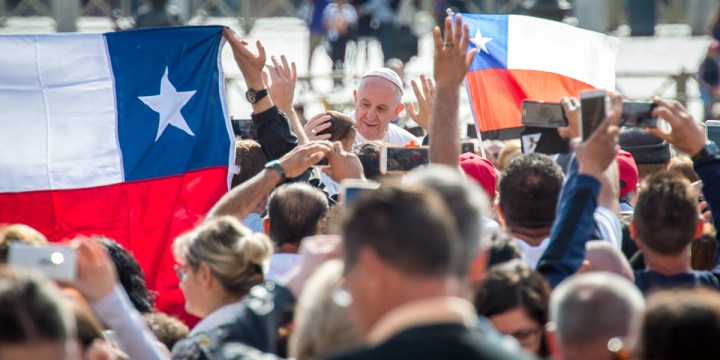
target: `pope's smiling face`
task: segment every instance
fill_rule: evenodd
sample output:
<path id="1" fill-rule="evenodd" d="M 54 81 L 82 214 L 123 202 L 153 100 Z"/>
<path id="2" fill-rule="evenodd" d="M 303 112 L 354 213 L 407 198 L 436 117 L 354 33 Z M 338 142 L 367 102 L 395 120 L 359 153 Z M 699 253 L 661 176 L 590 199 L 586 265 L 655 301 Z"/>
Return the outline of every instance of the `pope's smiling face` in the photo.
<path id="1" fill-rule="evenodd" d="M 363 79 L 355 95 L 355 113 L 356 127 L 361 136 L 367 140 L 382 140 L 391 121 L 396 118 L 402 109 L 400 90 L 390 81 L 381 77 L 375 76 L 370 76 Z"/>

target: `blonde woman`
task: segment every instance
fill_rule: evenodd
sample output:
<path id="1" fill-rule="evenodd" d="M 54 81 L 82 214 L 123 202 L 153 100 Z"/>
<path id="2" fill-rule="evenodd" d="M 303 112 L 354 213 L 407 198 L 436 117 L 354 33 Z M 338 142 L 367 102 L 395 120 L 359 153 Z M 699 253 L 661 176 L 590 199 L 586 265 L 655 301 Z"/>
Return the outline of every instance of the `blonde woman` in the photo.
<path id="1" fill-rule="evenodd" d="M 206 222 L 191 232 L 177 238 L 173 244 L 173 251 L 177 262 L 176 271 L 180 281 L 179 285 L 185 296 L 185 308 L 187 312 L 203 319 L 191 330 L 189 337 L 178 342 L 173 349 L 173 358 L 192 358 L 196 359 L 213 358 L 215 352 L 226 342 L 237 341 L 252 345 L 251 341 L 238 332 L 235 325 L 246 312 L 246 306 L 242 301 L 249 293 L 251 288 L 264 282 L 264 270 L 272 252 L 272 244 L 264 234 L 254 233 L 233 217 L 222 217 Z"/>

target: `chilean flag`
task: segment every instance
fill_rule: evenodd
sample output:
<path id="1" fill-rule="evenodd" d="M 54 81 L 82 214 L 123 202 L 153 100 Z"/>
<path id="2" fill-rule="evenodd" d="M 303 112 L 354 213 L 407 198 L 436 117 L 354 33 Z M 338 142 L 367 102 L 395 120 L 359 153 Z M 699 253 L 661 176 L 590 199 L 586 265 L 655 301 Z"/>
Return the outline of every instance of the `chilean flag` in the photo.
<path id="1" fill-rule="evenodd" d="M 531 17 L 515 15 L 486 15 L 462 14 L 463 23 L 468 24 L 470 40 L 469 49 L 478 48 L 478 53 L 472 62 L 466 76 L 466 84 L 476 123 L 483 139 L 505 139 L 518 137 L 522 129 L 521 116 L 521 102 L 525 99 L 558 102 L 565 96 L 578 96 L 580 92 L 595 89 L 615 90 L 615 60 L 619 44 L 618 39 L 594 32 L 577 28 L 557 22 Z"/>
<path id="2" fill-rule="evenodd" d="M 225 103 L 224 78 L 220 62 L 220 50 L 224 43 L 221 27 L 189 27 L 130 31 L 100 34 L 0 35 L 0 144 L 0 223 L 22 223 L 37 229 L 55 242 L 82 234 L 97 234 L 116 240 L 133 253 L 146 273 L 149 287 L 159 292 L 158 306 L 176 315 L 182 308 L 182 295 L 178 289 L 170 246 L 174 238 L 199 223 L 212 206 L 229 188 L 229 167 L 234 161 L 234 139 Z"/>

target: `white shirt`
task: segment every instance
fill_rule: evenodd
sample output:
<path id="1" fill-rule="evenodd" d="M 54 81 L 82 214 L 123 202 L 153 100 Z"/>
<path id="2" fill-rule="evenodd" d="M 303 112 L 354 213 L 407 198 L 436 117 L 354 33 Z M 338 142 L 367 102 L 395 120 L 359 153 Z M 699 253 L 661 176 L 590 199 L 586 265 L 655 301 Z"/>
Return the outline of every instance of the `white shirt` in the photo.
<path id="1" fill-rule="evenodd" d="M 264 233 L 264 229 L 262 225 L 263 220 L 261 215 L 253 212 L 249 214 L 246 218 L 242 220 L 243 225 L 244 225 L 254 232 Z"/>
<path id="2" fill-rule="evenodd" d="M 408 144 L 413 140 L 417 145 L 421 145 L 420 140 L 407 131 L 398 126 L 394 124 L 390 123 L 386 132 L 382 140 L 384 143 L 397 146 L 403 146 Z M 355 141 L 353 145 L 356 145 L 368 141 L 357 130 Z"/>
<path id="3" fill-rule="evenodd" d="M 269 269 L 266 275 L 266 279 L 274 281 L 279 281 L 283 280 L 286 275 L 298 264 L 300 259 L 300 255 L 296 254 L 286 253 L 280 253 L 278 254 L 274 254 L 271 256 Z"/>
<path id="4" fill-rule="evenodd" d="M 535 270 L 540 259 L 549 245 L 550 239 L 551 238 L 547 237 L 537 246 L 533 246 L 521 239 L 515 237 L 515 240 L 518 244 L 522 250 L 523 254 L 523 259 L 531 269 Z"/>
<path id="5" fill-rule="evenodd" d="M 603 240 L 608 242 L 616 248 L 620 250 L 622 249 L 622 230 L 620 222 L 617 215 L 609 209 L 599 206 L 598 206 L 594 213 L 594 218 L 599 229 Z"/>

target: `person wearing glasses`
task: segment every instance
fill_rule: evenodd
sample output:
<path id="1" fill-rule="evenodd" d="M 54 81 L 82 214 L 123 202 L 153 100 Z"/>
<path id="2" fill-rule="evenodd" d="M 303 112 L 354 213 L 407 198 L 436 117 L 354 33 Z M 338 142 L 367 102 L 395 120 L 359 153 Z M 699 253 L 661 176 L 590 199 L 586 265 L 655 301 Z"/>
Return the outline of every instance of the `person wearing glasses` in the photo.
<path id="1" fill-rule="evenodd" d="M 546 359 L 550 354 L 545 341 L 544 326 L 548 318 L 548 303 L 551 290 L 543 276 L 532 270 L 522 261 L 516 260 L 492 267 L 480 285 L 475 295 L 474 304 L 478 315 L 487 317 L 495 328 L 502 334 L 513 336 L 525 351 Z"/>
<path id="2" fill-rule="evenodd" d="M 173 244 L 173 252 L 178 263 L 175 268 L 180 282 L 179 286 L 185 297 L 185 311 L 202 319 L 190 332 L 189 337 L 178 342 L 173 349 L 173 358 L 213 358 L 224 343 L 231 342 L 241 342 L 250 346 L 254 346 L 255 341 L 248 331 L 243 331 L 237 325 L 249 311 L 247 303 L 243 302 L 254 286 L 264 283 L 266 266 L 272 253 L 272 244 L 265 234 L 254 233 L 234 218 L 227 216 L 209 220 L 194 230 L 177 238 Z"/>

